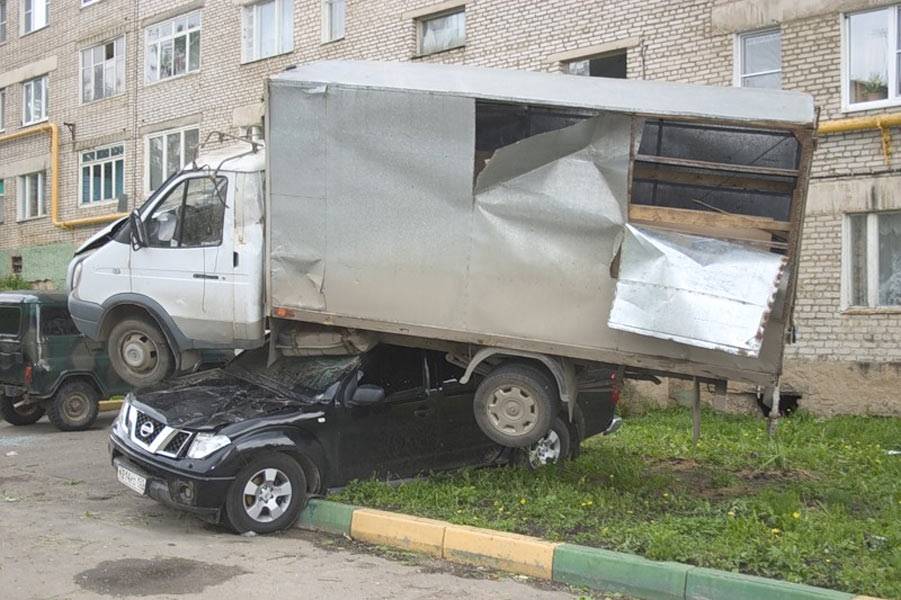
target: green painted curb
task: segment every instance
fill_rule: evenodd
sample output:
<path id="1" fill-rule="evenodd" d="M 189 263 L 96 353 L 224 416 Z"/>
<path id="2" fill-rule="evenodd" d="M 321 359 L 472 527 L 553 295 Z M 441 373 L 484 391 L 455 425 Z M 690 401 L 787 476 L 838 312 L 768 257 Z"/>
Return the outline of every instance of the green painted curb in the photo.
<path id="1" fill-rule="evenodd" d="M 553 559 L 553 581 L 576 586 L 595 588 L 608 592 L 620 592 L 648 600 L 684 600 L 687 573 L 694 567 L 678 563 L 652 561 L 638 556 L 594 548 L 568 544 L 562 544 L 556 548 Z M 717 598 L 731 598 L 727 596 L 717 596 Z"/>
<path id="2" fill-rule="evenodd" d="M 307 505 L 301 513 L 297 523 L 299 527 L 331 533 L 350 537 L 352 516 L 356 507 L 350 505 L 318 499 L 310 499 Z"/>
<path id="3" fill-rule="evenodd" d="M 800 584 L 698 567 L 694 567 L 688 573 L 685 594 L 685 600 L 710 600 L 715 599 L 744 600 L 756 600 L 764 598 L 768 600 L 849 600 L 856 597 L 852 594 Z"/>

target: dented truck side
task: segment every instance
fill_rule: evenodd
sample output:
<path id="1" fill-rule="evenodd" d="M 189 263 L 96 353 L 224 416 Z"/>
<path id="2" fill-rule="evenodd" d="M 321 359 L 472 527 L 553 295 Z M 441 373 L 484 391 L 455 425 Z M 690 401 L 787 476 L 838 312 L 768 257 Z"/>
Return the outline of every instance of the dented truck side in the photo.
<path id="1" fill-rule="evenodd" d="M 118 297 L 136 305 L 126 310 L 97 294 L 73 288 L 69 303 L 77 323 L 101 338 L 117 330 L 107 319 L 143 311 L 150 326 L 159 328 L 160 349 L 178 357 L 187 350 L 231 341 L 242 348 L 263 344 L 261 321 L 267 316 L 272 354 L 361 353 L 379 341 L 444 350 L 449 361 L 485 376 L 473 408 L 480 425 L 493 441 L 512 446 L 526 446 L 544 434 L 559 402 L 571 412 L 578 389 L 589 386 L 593 364 L 618 365 L 620 377 L 664 375 L 776 385 L 794 302 L 800 232 L 812 152 L 815 112 L 811 97 L 791 92 L 694 86 L 440 65 L 351 62 L 305 64 L 267 81 L 265 187 L 243 186 L 243 194 L 228 194 L 220 246 L 210 245 L 191 280 L 218 291 L 193 304 L 170 289 L 151 290 L 149 280 L 127 265 L 130 289 Z M 246 155 L 230 163 L 220 155 L 196 162 L 183 176 L 234 177 L 230 170 L 251 171 Z M 165 201 L 163 193 L 131 219 L 130 257 L 148 250 L 142 239 Z M 244 284 L 241 298 L 262 298 L 260 315 L 231 292 L 233 321 L 225 322 L 206 307 L 230 289 Z M 90 248 L 69 267 L 83 288 L 91 272 L 110 272 L 97 256 L 105 249 Z M 245 258 L 263 261 L 258 282 L 247 269 Z M 260 214 L 266 229 L 260 240 L 259 221 L 236 218 L 235 214 Z M 218 263 L 234 248 L 234 274 Z M 238 249 L 243 245 L 265 244 L 261 253 Z M 120 340 L 111 340 L 110 353 L 124 349 Z M 182 248 L 172 237 L 166 256 Z"/>

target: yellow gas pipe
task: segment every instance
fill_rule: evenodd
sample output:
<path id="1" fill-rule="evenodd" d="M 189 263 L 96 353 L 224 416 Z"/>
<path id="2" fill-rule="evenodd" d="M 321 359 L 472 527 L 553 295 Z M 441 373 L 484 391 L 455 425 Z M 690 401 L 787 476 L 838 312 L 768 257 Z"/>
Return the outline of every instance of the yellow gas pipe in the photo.
<path id="1" fill-rule="evenodd" d="M 890 159 L 892 154 L 890 128 L 901 126 L 901 113 L 886 114 L 840 119 L 822 122 L 818 127 L 817 132 L 824 135 L 871 129 L 876 129 L 880 131 L 883 153 L 886 164 L 890 164 Z"/>
<path id="2" fill-rule="evenodd" d="M 48 122 L 0 136 L 0 144 L 10 141 L 42 133 L 49 132 L 51 149 L 50 186 L 50 217 L 53 225 L 64 229 L 71 229 L 77 227 L 107 223 L 118 219 L 126 215 L 124 212 L 64 221 L 59 220 L 59 157 L 60 153 L 59 128 L 55 123 Z"/>

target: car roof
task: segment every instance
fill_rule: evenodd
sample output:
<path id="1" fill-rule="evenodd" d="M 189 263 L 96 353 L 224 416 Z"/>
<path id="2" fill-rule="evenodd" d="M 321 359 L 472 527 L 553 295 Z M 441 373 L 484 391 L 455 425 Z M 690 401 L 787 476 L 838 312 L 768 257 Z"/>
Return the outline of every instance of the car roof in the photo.
<path id="1" fill-rule="evenodd" d="M 52 304 L 65 306 L 67 303 L 67 296 L 59 292 L 54 292 L 31 290 L 21 290 L 23 291 L 0 292 L 0 304 Z"/>

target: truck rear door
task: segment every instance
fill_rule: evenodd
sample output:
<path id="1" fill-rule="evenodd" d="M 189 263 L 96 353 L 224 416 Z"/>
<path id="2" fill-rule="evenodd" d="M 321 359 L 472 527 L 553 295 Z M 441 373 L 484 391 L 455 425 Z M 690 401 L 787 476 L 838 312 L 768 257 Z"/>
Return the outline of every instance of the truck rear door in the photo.
<path id="1" fill-rule="evenodd" d="M 23 311 L 21 305 L 17 304 L 0 305 L 0 393 L 2 393 L 4 385 L 18 386 L 23 384 L 23 360 L 21 336 L 23 317 Z"/>

